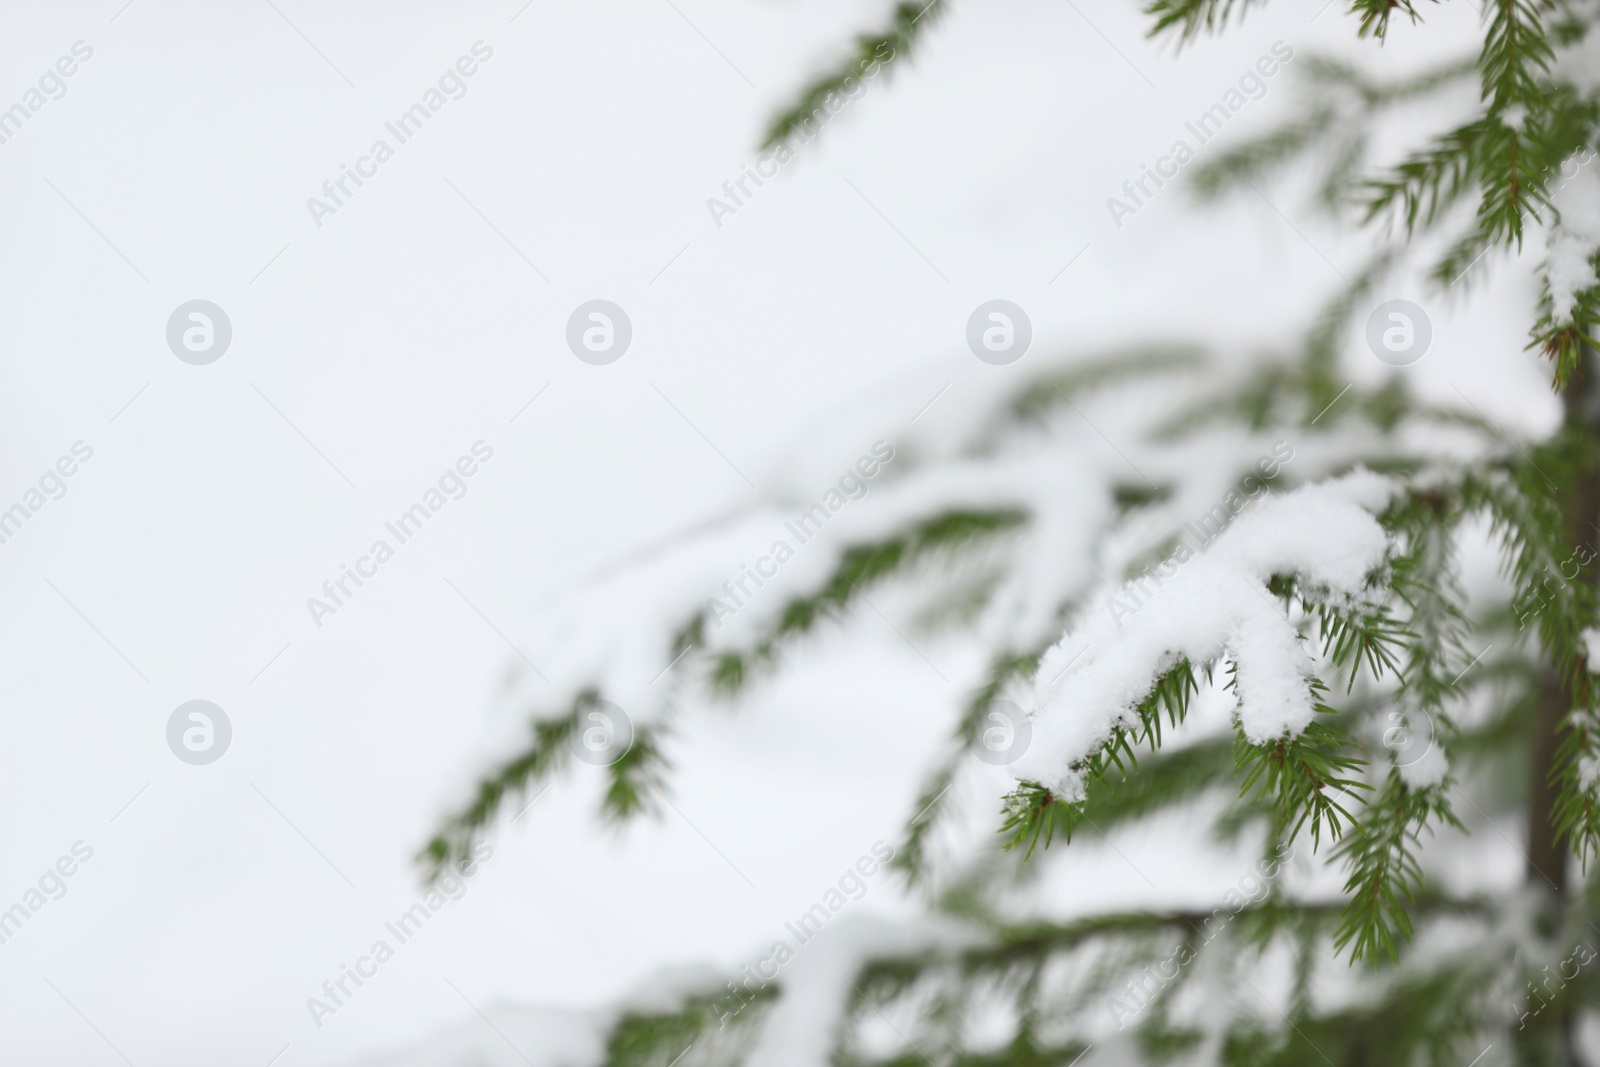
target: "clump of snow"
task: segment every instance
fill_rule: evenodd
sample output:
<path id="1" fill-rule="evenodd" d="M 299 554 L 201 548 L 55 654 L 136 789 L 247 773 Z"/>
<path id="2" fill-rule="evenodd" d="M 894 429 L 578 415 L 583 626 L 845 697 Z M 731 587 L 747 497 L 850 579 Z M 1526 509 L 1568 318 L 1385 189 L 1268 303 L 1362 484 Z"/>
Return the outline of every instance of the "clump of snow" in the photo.
<path id="1" fill-rule="evenodd" d="M 1600 778 L 1600 756 L 1581 756 L 1579 763 L 1579 779 L 1581 787 L 1586 790 L 1592 789 Z"/>
<path id="2" fill-rule="evenodd" d="M 979 942 L 978 933 L 938 917 L 891 923 L 865 916 L 850 916 L 825 928 L 815 939 L 803 945 L 785 971 L 778 1001 L 762 1025 L 759 1039 L 744 1062 L 770 1067 L 829 1067 L 831 1052 L 849 1004 L 856 993 L 853 978 L 868 960 L 917 954 L 934 949 L 957 949 Z"/>
<path id="3" fill-rule="evenodd" d="M 1593 97 L 1600 94 L 1600 33 L 1590 31 L 1557 49 L 1550 74 L 1553 79 L 1571 86 L 1577 90 L 1580 96 Z M 1575 12 L 1582 12 L 1580 18 L 1583 22 L 1592 24 L 1594 7 L 1593 3 L 1578 3 L 1573 5 Z"/>
<path id="4" fill-rule="evenodd" d="M 1583 645 L 1587 669 L 1591 673 L 1600 673 L 1600 629 L 1591 627 L 1581 631 L 1580 638 Z"/>
<path id="5" fill-rule="evenodd" d="M 1419 757 L 1408 761 L 1397 761 L 1397 767 L 1402 779 L 1408 787 L 1414 790 L 1421 790 L 1435 787 L 1442 783 L 1449 772 L 1449 762 L 1435 737 Z"/>
<path id="6" fill-rule="evenodd" d="M 1137 725 L 1137 706 L 1162 674 L 1184 658 L 1198 666 L 1228 656 L 1235 664 L 1239 723 L 1249 741 L 1260 744 L 1303 732 L 1315 714 L 1310 684 L 1315 663 L 1297 629 L 1265 586 L 1273 575 L 1290 574 L 1321 595 L 1354 603 L 1365 595 L 1368 577 L 1385 563 L 1388 539 L 1371 512 L 1382 510 L 1398 487 L 1391 480 L 1363 471 L 1260 501 L 1196 554 L 1183 546 L 1156 576 L 1125 585 L 1091 605 L 1077 628 L 1046 654 L 1035 681 L 1033 745 L 1014 768 L 1017 777 L 1043 782 L 1064 799 L 1079 799 L 1084 785 L 1082 773 L 1071 769 L 1109 740 L 1115 730 Z"/>
<path id="7" fill-rule="evenodd" d="M 1561 179 L 1553 183 L 1551 202 L 1559 213 L 1559 220 L 1551 229 L 1543 272 L 1548 283 L 1554 320 L 1559 323 L 1571 319 L 1578 293 L 1599 283 L 1592 261 L 1600 247 L 1600 166 L 1596 165 L 1594 153 L 1590 151 L 1569 161 L 1563 168 Z M 1566 172 L 1569 168 L 1576 170 L 1569 179 Z"/>
<path id="8" fill-rule="evenodd" d="M 1428 710 L 1402 693 L 1401 703 L 1384 718 L 1371 720 L 1372 741 L 1387 751 L 1391 762 L 1406 785 L 1413 790 L 1424 790 L 1439 786 L 1449 774 L 1450 764 L 1439 737 L 1435 717 Z"/>
<path id="9" fill-rule="evenodd" d="M 708 963 L 672 967 L 651 973 L 623 996 L 616 1006 L 622 1012 L 636 1012 L 650 1014 L 663 1014 L 681 1011 L 685 1003 L 692 998 L 720 995 L 727 978 L 725 973 Z"/>
<path id="10" fill-rule="evenodd" d="M 439 1067 L 446 1064 L 471 1064 L 475 1067 L 593 1067 L 604 1062 L 607 1040 L 618 1019 L 615 1011 L 586 1011 L 493 1005 L 467 1019 L 410 1048 L 364 1058 L 351 1067 Z"/>

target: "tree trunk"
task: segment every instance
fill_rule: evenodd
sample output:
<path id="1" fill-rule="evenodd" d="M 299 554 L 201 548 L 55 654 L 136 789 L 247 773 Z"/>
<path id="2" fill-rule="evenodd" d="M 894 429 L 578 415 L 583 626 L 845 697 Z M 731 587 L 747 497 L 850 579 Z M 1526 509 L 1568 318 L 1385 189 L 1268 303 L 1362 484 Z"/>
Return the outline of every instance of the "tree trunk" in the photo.
<path id="1" fill-rule="evenodd" d="M 1545 899 L 1540 917 L 1541 933 L 1560 944 L 1565 934 L 1568 890 L 1568 848 L 1557 839 L 1552 817 L 1558 790 L 1550 776 L 1556 764 L 1562 722 L 1577 701 L 1568 682 L 1552 665 L 1546 672 L 1532 726 L 1528 812 L 1528 860 L 1526 876 L 1531 887 Z M 1600 515 L 1600 467 L 1591 461 L 1584 463 L 1571 483 L 1557 487 L 1570 548 L 1593 544 Z M 1522 1061 L 1532 1064 L 1573 1067 L 1579 1064 L 1574 1041 L 1576 1011 L 1559 999 L 1541 1014 L 1538 1030 L 1524 1043 Z M 1565 431 L 1600 441 L 1600 369 L 1593 349 L 1586 348 L 1580 365 L 1563 395 Z M 1594 581 L 1593 574 L 1578 574 L 1576 581 Z"/>

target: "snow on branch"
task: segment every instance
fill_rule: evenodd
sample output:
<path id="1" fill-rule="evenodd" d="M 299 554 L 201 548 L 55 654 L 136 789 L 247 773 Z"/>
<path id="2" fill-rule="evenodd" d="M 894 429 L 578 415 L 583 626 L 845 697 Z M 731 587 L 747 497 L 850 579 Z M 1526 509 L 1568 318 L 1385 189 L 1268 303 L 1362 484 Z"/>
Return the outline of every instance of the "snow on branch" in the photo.
<path id="1" fill-rule="evenodd" d="M 1058 799 L 1077 802 L 1085 797 L 1085 773 L 1090 759 L 1122 732 L 1143 730 L 1139 709 L 1160 680 L 1181 663 L 1210 666 L 1225 658 L 1233 662 L 1239 726 L 1248 742 L 1259 746 L 1302 734 L 1317 712 L 1313 655 L 1269 587 L 1272 578 L 1294 576 L 1303 597 L 1359 609 L 1367 595 L 1372 577 L 1385 565 L 1389 539 L 1374 515 L 1386 507 L 1397 488 L 1391 480 L 1362 470 L 1262 501 L 1198 553 L 1183 545 L 1147 577 L 1130 581 L 1093 603 L 1080 625 L 1044 656 L 1034 685 L 1033 743 L 1013 770 L 1020 780 L 1044 783 Z"/>

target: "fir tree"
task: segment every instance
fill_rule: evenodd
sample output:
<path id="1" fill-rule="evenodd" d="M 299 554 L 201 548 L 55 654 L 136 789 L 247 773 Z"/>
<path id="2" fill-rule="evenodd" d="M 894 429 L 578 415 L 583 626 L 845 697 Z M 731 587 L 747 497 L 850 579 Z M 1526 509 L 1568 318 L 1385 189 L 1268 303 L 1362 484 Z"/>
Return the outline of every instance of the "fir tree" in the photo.
<path id="1" fill-rule="evenodd" d="M 882 586 L 920 590 L 938 619 L 982 642 L 989 666 L 952 728 L 947 756 L 911 802 L 894 866 L 960 934 L 935 925 L 902 947 L 863 947 L 821 1035 L 836 1064 L 1069 1064 L 1097 1043 L 1146 1060 L 1249 1065 L 1579 1063 L 1579 1022 L 1600 1003 L 1600 884 L 1588 862 L 1600 849 L 1600 703 L 1589 659 L 1600 654 L 1594 560 L 1600 537 L 1600 367 L 1590 346 L 1600 288 L 1600 182 L 1592 163 L 1599 117 L 1594 5 L 1486 0 L 1481 51 L 1421 76 L 1390 80 L 1329 58 L 1308 60 L 1307 101 L 1287 123 L 1201 166 L 1192 184 L 1213 198 L 1285 174 L 1312 175 L 1321 207 L 1372 236 L 1372 258 L 1294 345 L 1239 372 L 1194 349 L 1142 349 L 1050 369 L 1021 389 L 973 400 L 976 431 L 944 450 L 906 456 L 857 510 L 829 575 L 805 585 L 779 579 L 741 625 L 725 627 L 717 602 L 686 606 L 674 629 L 642 644 L 640 671 L 671 670 L 676 696 L 636 718 L 630 746 L 609 768 L 602 815 L 620 821 L 652 810 L 668 784 L 672 719 L 756 684 L 818 627 L 848 625 Z M 1397 375 L 1377 389 L 1346 385 L 1338 359 L 1388 279 L 1419 265 L 1444 289 L 1503 264 L 1536 229 L 1548 247 L 1530 344 L 1547 356 L 1566 418 L 1548 440 L 1514 441 L 1483 416 L 1422 404 Z M 1021 910 L 1015 890 L 1047 853 L 1088 832 L 1103 838 L 1152 814 L 1218 797 L 1217 839 L 1251 842 L 1261 859 L 1239 891 L 1196 911 L 1108 913 L 1061 924 Z M 675 1008 L 625 1011 L 610 1031 L 606 1065 L 665 1065 L 692 1044 L 692 1063 L 762 1063 L 793 1028 L 783 976 L 684 994 Z M 527 747 L 489 771 L 420 857 L 435 874 L 459 860 L 511 805 L 560 772 L 611 700 L 642 707 L 579 663 L 566 706 L 535 708 Z M 866 63 L 903 64 L 944 4 L 902 5 L 773 122 L 764 144 L 784 144 Z M 1477 82 L 1472 117 L 1395 159 L 1373 154 L 1389 113 Z M 1430 875 L 1429 857 L 1487 845 L 1520 853 L 1526 875 L 1517 891 L 1465 893 Z M 1249 0 L 1150 0 L 1151 34 L 1184 45 L 1247 15 Z M 1137 467 L 1096 466 L 1044 430 L 1113 406 Z M 1506 592 L 1468 597 L 1459 579 L 1461 545 L 1485 528 L 1502 555 Z M 1393 17 L 1420 22 L 1428 7 L 1408 0 L 1353 0 L 1377 69 Z M 989 789 L 993 847 L 975 846 L 955 829 L 960 797 Z M 1341 873 L 1337 897 L 1293 893 L 1278 875 L 1293 858 Z M 1014 1022 L 1002 1048 L 969 1045 L 973 1013 L 998 1011 Z M 997 768 L 981 758 L 997 729 L 1031 734 L 1021 761 Z M 1220 729 L 1199 722 L 1219 699 L 1234 709 Z M 1052 473 L 1073 465 L 1095 469 L 1070 486 Z M 1187 461 L 1197 446 L 1218 458 L 1208 473 Z M 1081 566 L 1050 570 L 1041 561 L 1077 553 Z M 895 1041 L 871 1037 L 892 1012 Z M 1007 719 L 1005 700 L 1028 709 L 1026 722 Z"/>

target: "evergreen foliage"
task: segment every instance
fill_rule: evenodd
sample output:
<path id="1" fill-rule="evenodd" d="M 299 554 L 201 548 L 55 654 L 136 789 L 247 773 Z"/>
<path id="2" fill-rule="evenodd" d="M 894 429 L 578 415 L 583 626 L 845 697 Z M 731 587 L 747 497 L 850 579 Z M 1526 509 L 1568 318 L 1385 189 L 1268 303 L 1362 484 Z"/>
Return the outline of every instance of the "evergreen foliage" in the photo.
<path id="1" fill-rule="evenodd" d="M 1547 277 L 1530 344 L 1549 357 L 1567 421 L 1548 441 L 1514 442 L 1484 418 L 1419 403 L 1398 376 L 1377 387 L 1345 386 L 1336 367 L 1354 321 L 1418 246 L 1445 248 L 1430 270 L 1443 288 L 1561 223 L 1551 194 L 1575 156 L 1596 147 L 1597 97 L 1560 77 L 1559 53 L 1594 32 L 1595 5 L 1487 0 L 1479 53 L 1420 76 L 1388 81 L 1326 57 L 1306 61 L 1309 101 L 1280 126 L 1213 158 L 1193 178 L 1201 195 L 1219 196 L 1299 165 L 1314 174 L 1317 203 L 1374 235 L 1375 254 L 1295 345 L 1240 374 L 1212 364 L 1201 350 L 1157 348 L 1049 370 L 995 406 L 988 437 L 948 463 L 996 462 L 999 446 L 1099 395 L 1178 382 L 1182 396 L 1144 427 L 1146 447 L 1176 454 L 1224 424 L 1263 440 L 1288 434 L 1326 456 L 1297 481 L 1366 468 L 1389 475 L 1395 491 L 1377 513 L 1387 549 L 1358 597 L 1334 591 L 1291 569 L 1273 574 L 1261 592 L 1299 633 L 1312 661 L 1310 726 L 1261 741 L 1237 711 L 1228 732 L 1193 730 L 1200 695 L 1242 692 L 1232 651 L 1202 663 L 1174 654 L 1090 754 L 1059 772 L 1083 784 L 1023 779 L 999 800 L 996 847 L 951 862 L 938 843 L 996 700 L 1046 680 L 1040 664 L 1098 592 L 1087 585 L 1059 598 L 1051 635 L 986 632 L 987 673 L 965 698 L 944 758 L 914 800 L 894 865 L 934 910 L 982 932 L 977 939 L 870 957 L 851 978 L 832 1058 L 841 1066 L 1073 1064 L 1090 1046 L 1118 1040 L 1144 1061 L 1263 1065 L 1574 1063 L 1578 1020 L 1600 1003 L 1600 976 L 1557 967 L 1600 934 L 1600 882 L 1587 862 L 1600 852 L 1600 709 L 1585 636 L 1600 624 L 1589 543 L 1600 531 L 1600 370 L 1589 347 L 1600 291 Z M 822 626 L 847 625 L 874 588 L 891 583 L 986 601 L 994 561 L 1014 557 L 1047 516 L 1027 501 L 978 508 L 953 499 L 841 551 L 830 574 L 788 599 L 748 643 L 718 648 L 706 610 L 690 612 L 663 642 L 674 675 L 702 700 L 730 699 L 782 665 L 784 653 Z M 1207 813 L 1217 842 L 1246 841 L 1260 854 L 1259 893 L 1232 894 L 1209 910 L 1115 912 L 1063 923 L 1017 913 L 1013 890 L 1079 834 L 1099 837 L 1177 807 Z M 535 714 L 527 747 L 482 778 L 475 797 L 445 822 L 419 858 L 437 874 L 514 804 L 560 772 L 584 711 L 604 694 L 588 688 L 566 708 Z M 669 1012 L 625 1015 L 614 1030 L 607 1066 L 665 1064 L 693 1044 L 685 1063 L 740 1063 L 788 978 L 780 975 L 728 1029 L 710 991 Z M 766 145 L 783 143 L 862 60 L 902 61 L 943 4 L 897 6 L 888 29 L 857 39 L 847 64 L 809 84 L 766 133 Z M 647 812 L 669 784 L 666 739 L 678 704 L 611 766 L 601 814 L 613 821 Z M 1373 157 L 1376 131 L 1390 110 L 1454 92 L 1476 78 L 1477 113 L 1396 159 Z M 1526 887 L 1489 896 L 1434 877 L 1428 850 L 1469 838 L 1526 858 Z M 1251 0 L 1151 0 L 1152 34 L 1185 44 L 1247 16 Z M 1102 541 L 1167 522 L 1181 483 L 1114 484 Z M 1500 548 L 1506 593 L 1469 596 L 1460 580 L 1460 545 L 1484 532 Z M 1359 35 L 1375 45 L 1429 9 L 1406 0 L 1352 0 Z M 1295 856 L 1343 875 L 1337 897 L 1289 894 L 1275 874 Z M 1012 1037 L 1000 1048 L 968 1044 L 972 1014 L 991 1009 L 1013 1019 Z M 1406 443 L 1419 427 L 1461 434 L 1472 443 L 1449 461 Z M 897 1042 L 867 1039 L 890 1016 Z M 1166 557 L 1172 537 L 1129 567 Z"/>

